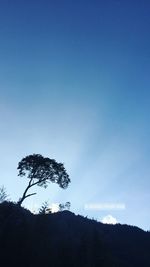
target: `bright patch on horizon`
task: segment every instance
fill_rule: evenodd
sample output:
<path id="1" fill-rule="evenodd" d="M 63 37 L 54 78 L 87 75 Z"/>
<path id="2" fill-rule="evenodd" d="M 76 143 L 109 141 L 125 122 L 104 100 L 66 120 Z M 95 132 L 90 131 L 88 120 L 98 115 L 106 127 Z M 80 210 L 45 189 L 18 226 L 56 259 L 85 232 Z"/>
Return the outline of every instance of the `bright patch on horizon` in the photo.
<path id="1" fill-rule="evenodd" d="M 59 204 L 57 203 L 53 203 L 48 207 L 50 208 L 52 213 L 58 212 L 59 210 Z"/>
<path id="2" fill-rule="evenodd" d="M 116 224 L 117 223 L 117 219 L 111 215 L 108 215 L 104 217 L 103 218 L 101 222 L 105 224 Z"/>

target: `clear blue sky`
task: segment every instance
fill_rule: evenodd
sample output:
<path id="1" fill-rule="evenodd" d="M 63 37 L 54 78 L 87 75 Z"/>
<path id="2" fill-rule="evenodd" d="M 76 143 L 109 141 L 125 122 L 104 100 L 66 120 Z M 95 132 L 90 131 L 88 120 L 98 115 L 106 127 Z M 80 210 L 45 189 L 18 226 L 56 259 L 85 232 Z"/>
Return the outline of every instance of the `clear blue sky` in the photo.
<path id="1" fill-rule="evenodd" d="M 51 185 L 46 189 L 38 189 L 38 195 L 27 200 L 24 205 L 39 205 L 45 200 L 52 202 L 64 202 L 69 200 L 72 204 L 72 211 L 100 219 L 109 214 L 116 218 L 118 222 L 136 225 L 146 230 L 150 230 L 150 125 L 149 120 L 150 110 L 150 0 L 137 1 L 131 0 L 41 0 L 0 0 L 0 151 L 1 155 L 0 166 L 0 184 L 5 186 L 12 199 L 17 200 L 21 195 L 27 183 L 26 179 L 17 177 L 17 164 L 24 156 L 34 153 L 39 153 L 64 163 L 72 182 L 67 190 L 62 190 L 56 185 Z M 102 202 L 119 203 L 125 203 L 126 207 L 125 211 L 86 211 L 83 206 L 87 203 L 104 203 Z"/>

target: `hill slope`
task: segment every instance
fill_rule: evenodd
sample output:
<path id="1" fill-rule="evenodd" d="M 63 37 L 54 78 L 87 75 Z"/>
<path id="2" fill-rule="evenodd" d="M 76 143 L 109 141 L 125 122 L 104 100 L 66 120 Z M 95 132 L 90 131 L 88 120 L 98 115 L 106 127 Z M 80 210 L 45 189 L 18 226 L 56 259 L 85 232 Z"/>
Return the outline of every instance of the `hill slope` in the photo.
<path id="1" fill-rule="evenodd" d="M 148 267 L 150 266 L 150 233 L 142 230 L 136 227 L 118 224 L 116 225 L 107 225 L 85 218 L 81 216 L 77 216 L 68 211 L 65 211 L 47 215 L 34 215 L 29 211 L 19 207 L 12 203 L 5 202 L 0 205 L 0 266 L 5 267 L 9 266 L 32 267 L 36 266 L 49 267 L 109 267 L 137 267 L 141 266 Z"/>

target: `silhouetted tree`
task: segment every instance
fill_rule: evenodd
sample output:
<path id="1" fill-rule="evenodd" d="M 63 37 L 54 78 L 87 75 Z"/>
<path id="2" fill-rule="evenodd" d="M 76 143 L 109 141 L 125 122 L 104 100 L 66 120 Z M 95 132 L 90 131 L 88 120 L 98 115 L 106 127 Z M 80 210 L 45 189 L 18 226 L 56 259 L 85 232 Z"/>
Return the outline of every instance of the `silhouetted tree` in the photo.
<path id="1" fill-rule="evenodd" d="M 40 209 L 39 210 L 39 214 L 44 214 L 51 213 L 51 209 L 49 208 L 49 204 L 46 200 L 42 205 Z"/>
<path id="2" fill-rule="evenodd" d="M 71 204 L 70 202 L 66 202 L 65 204 L 60 203 L 59 206 L 59 211 L 68 210 L 70 210 Z"/>
<path id="3" fill-rule="evenodd" d="M 29 180 L 28 186 L 26 188 L 22 196 L 18 201 L 18 205 L 21 205 L 22 203 L 26 198 L 36 194 L 36 193 L 27 194 L 27 191 L 32 187 L 36 185 L 46 188 L 47 187 L 49 182 L 57 183 L 60 187 L 64 189 L 67 188 L 70 181 L 69 175 L 67 173 L 62 163 L 58 163 L 53 159 L 46 158 L 39 154 L 35 154 L 24 157 L 18 164 L 18 168 L 19 172 L 18 176 L 26 176 Z"/>
<path id="4" fill-rule="evenodd" d="M 69 201 L 65 203 L 65 209 L 70 210 L 71 204 Z"/>
<path id="5" fill-rule="evenodd" d="M 8 200 L 8 196 L 6 192 L 6 190 L 4 186 L 1 186 L 0 189 L 0 203 L 5 202 L 3 201 Z"/>

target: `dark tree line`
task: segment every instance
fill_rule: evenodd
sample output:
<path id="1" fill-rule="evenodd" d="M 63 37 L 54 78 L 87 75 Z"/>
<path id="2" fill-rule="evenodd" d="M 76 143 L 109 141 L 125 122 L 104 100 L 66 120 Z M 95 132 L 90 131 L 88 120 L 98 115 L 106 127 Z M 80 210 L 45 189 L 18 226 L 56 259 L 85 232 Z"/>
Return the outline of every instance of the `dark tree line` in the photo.
<path id="1" fill-rule="evenodd" d="M 35 215 L 19 206 L 9 202 L 3 202 L 0 206 L 0 266 L 33 267 L 46 267 L 50 266 L 55 267 L 111 267 L 150 267 L 150 258 L 149 254 L 150 248 L 150 233 L 142 230 L 138 228 L 125 225 L 105 225 L 78 215 L 78 217 L 69 211 L 65 211 L 52 214 Z"/>

